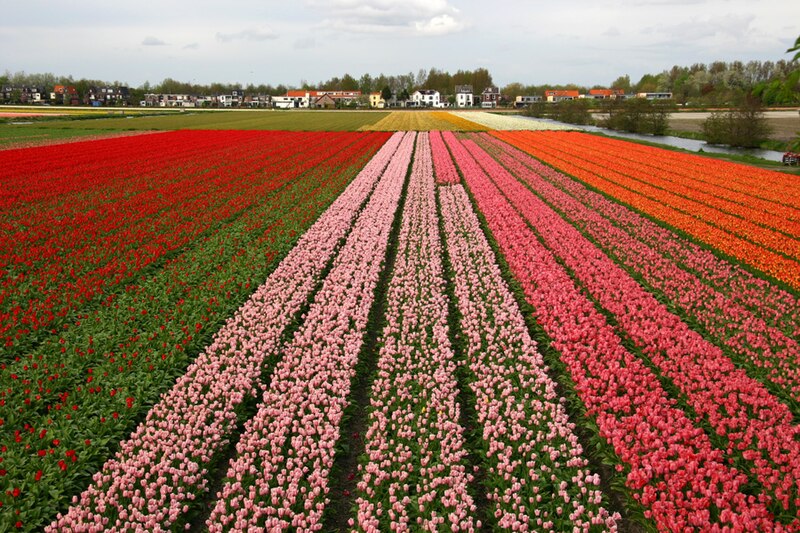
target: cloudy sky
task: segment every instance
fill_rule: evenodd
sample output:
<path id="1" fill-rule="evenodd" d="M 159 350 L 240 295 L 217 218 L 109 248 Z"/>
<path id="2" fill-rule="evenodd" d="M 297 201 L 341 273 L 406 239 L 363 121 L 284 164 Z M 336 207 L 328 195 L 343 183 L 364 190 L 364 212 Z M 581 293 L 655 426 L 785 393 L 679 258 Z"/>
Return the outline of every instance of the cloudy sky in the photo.
<path id="1" fill-rule="evenodd" d="M 51 0 L 5 1 L 0 18 L 0 71 L 61 74 L 139 85 L 146 81 L 158 82 L 167 77 L 190 82 L 263 83 L 297 85 L 304 79 L 312 83 L 348 73 L 357 78 L 364 73 L 401 74 L 432 67 L 448 70 L 488 68 L 499 86 L 515 81 L 530 84 L 556 83 L 607 84 L 624 73 L 635 82 L 645 73 L 657 73 L 676 64 L 681 65 L 718 60 L 774 60 L 790 58 L 784 53 L 800 33 L 800 0 L 570 0 L 562 2 L 534 0 L 493 1 L 489 0 L 199 0 L 178 2 L 166 0 L 55 2 Z"/>

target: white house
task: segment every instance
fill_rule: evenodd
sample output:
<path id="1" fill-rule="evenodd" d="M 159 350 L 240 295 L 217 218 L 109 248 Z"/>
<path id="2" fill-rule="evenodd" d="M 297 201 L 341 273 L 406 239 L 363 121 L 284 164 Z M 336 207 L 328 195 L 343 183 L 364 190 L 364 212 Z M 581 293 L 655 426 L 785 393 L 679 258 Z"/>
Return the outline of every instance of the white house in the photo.
<path id="1" fill-rule="evenodd" d="M 473 89 L 472 85 L 457 85 L 455 88 L 455 93 L 456 100 L 455 105 L 459 108 L 473 107 L 474 103 Z"/>
<path id="2" fill-rule="evenodd" d="M 441 107 L 440 94 L 437 90 L 417 90 L 411 95 L 411 99 L 415 107 Z"/>

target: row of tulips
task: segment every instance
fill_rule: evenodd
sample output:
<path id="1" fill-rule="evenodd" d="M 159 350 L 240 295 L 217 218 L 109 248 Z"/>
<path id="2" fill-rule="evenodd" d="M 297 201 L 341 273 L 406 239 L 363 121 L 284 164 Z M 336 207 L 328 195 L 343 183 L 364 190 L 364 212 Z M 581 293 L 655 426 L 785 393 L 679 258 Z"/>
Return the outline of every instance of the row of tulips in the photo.
<path id="1" fill-rule="evenodd" d="M 559 151 L 549 145 L 552 134 L 528 133 L 531 143 L 526 143 L 523 149 L 538 158 L 577 178 L 596 189 L 644 213 L 673 226 L 695 238 L 795 288 L 800 288 L 800 262 L 796 253 L 798 239 L 756 225 L 746 220 L 698 205 L 696 209 L 689 205 L 690 200 L 682 200 L 670 203 L 664 193 L 648 189 L 646 193 L 633 188 L 634 184 L 632 179 L 614 170 L 614 166 L 607 168 L 582 159 L 576 154 Z"/>
<path id="2" fill-rule="evenodd" d="M 340 429 L 340 424 L 364 338 L 368 315 L 375 296 L 374 292 L 383 266 L 390 232 L 414 147 L 414 134 L 406 134 L 369 201 L 361 213 L 295 335 L 285 348 L 256 414 L 246 425 L 207 525 L 211 531 L 292 528 L 307 530 L 319 528 L 329 489 L 328 482 Z"/>
<path id="3" fill-rule="evenodd" d="M 655 168 L 672 170 L 676 175 L 706 182 L 729 190 L 746 194 L 754 199 L 760 199 L 798 209 L 791 199 L 797 195 L 800 188 L 796 182 L 786 179 L 784 175 L 767 169 L 733 163 L 722 160 L 716 160 L 710 164 L 707 158 L 675 151 L 665 151 L 659 148 L 640 144 L 621 143 L 613 138 L 594 137 L 591 141 L 593 146 L 617 153 L 622 156 L 640 162 L 646 162 Z M 618 152 L 619 148 L 624 148 L 622 153 Z M 796 213 L 790 218 L 797 219 Z"/>
<path id="4" fill-rule="evenodd" d="M 471 141 L 465 141 L 472 154 L 501 190 L 541 237 L 544 243 L 571 271 L 574 277 L 613 318 L 623 332 L 663 375 L 671 381 L 700 420 L 708 423 L 720 440 L 729 462 L 749 469 L 764 489 L 758 496 L 760 501 L 783 514 L 785 519 L 800 524 L 797 512 L 800 507 L 800 428 L 794 425 L 791 411 L 761 384 L 733 365 L 720 349 L 692 330 L 568 222 L 563 219 L 491 157 Z"/>
<path id="5" fill-rule="evenodd" d="M 455 116 L 467 119 L 484 127 L 484 129 L 505 131 L 512 130 L 562 130 L 570 128 L 561 124 L 514 115 L 499 114 L 481 111 L 456 111 L 449 113 Z"/>
<path id="6" fill-rule="evenodd" d="M 720 346 L 726 346 L 734 356 L 736 361 L 748 368 L 749 375 L 771 384 L 771 388 L 777 396 L 791 403 L 800 402 L 800 347 L 795 339 L 767 323 L 731 298 L 707 285 L 698 276 L 684 270 L 674 262 L 613 224 L 592 208 L 585 205 L 533 171 L 531 167 L 544 168 L 533 162 L 532 158 L 516 151 L 502 151 L 502 144 L 489 142 L 489 148 L 501 148 L 496 157 L 500 163 L 563 215 L 570 222 L 595 241 L 597 245 L 681 310 L 695 322 L 703 326 L 708 335 Z M 561 176 L 563 182 L 567 180 L 566 176 Z"/>
<path id="7" fill-rule="evenodd" d="M 427 134 L 419 133 L 398 239 L 397 255 L 387 291 L 386 324 L 381 335 L 377 369 L 370 396 L 368 427 L 365 437 L 365 458 L 359 469 L 356 525 L 360 531 L 383 531 L 436 530 L 471 531 L 482 526 L 474 517 L 475 504 L 467 489 L 472 478 L 465 465 L 466 451 L 458 401 L 457 365 L 448 335 L 448 307 L 443 270 L 431 152 Z"/>
<path id="8" fill-rule="evenodd" d="M 616 530 L 617 515 L 612 515 L 605 509 L 598 475 L 591 472 L 553 381 L 547 376 L 547 368 L 534 340 L 530 336 L 521 312 L 503 278 L 492 251 L 462 185 L 439 188 L 444 231 L 453 279 L 471 379 L 469 385 L 475 397 L 475 408 L 483 440 L 481 455 L 486 474 L 483 483 L 487 491 L 495 526 L 505 530 L 522 531 L 530 529 L 565 531 Z"/>
<path id="9" fill-rule="evenodd" d="M 760 197 L 758 189 L 747 187 L 742 183 L 731 182 L 729 175 L 715 179 L 712 173 L 707 173 L 693 165 L 686 165 L 679 161 L 674 161 L 668 166 L 653 158 L 644 158 L 632 155 L 628 149 L 628 143 L 620 141 L 611 142 L 592 139 L 581 147 L 581 153 L 584 158 L 616 170 L 634 180 L 632 188 L 644 191 L 644 186 L 658 189 L 682 199 L 687 199 L 697 203 L 789 235 L 800 235 L 800 210 L 795 206 L 786 203 L 787 199 L 768 199 Z M 568 135 L 553 147 L 570 150 L 569 145 L 572 141 Z M 718 167 L 716 163 L 707 163 L 707 167 Z"/>
<path id="10" fill-rule="evenodd" d="M 669 207 L 708 221 L 725 230 L 795 259 L 800 258 L 800 244 L 794 236 L 800 234 L 798 223 L 785 217 L 799 214 L 797 209 L 790 205 L 773 204 L 775 213 L 751 206 L 752 200 L 746 195 L 740 199 L 743 203 L 722 199 L 715 195 L 714 187 L 701 178 L 688 185 L 686 177 L 673 176 L 670 168 L 658 168 L 625 159 L 620 155 L 626 152 L 625 142 L 619 141 L 616 150 L 605 147 L 592 151 L 593 139 L 589 140 L 578 152 L 575 148 L 574 139 L 554 136 L 546 147 L 551 153 L 566 154 L 585 169 L 602 174 L 605 179 L 649 198 L 656 199 Z"/>
<path id="11" fill-rule="evenodd" d="M 538 161 L 522 151 L 534 142 L 525 135 L 496 132 L 491 136 L 480 137 L 483 145 L 511 156 L 554 185 L 577 199 L 589 208 L 608 219 L 616 226 L 677 264 L 683 269 L 696 275 L 707 285 L 726 296 L 735 306 L 741 306 L 767 324 L 775 327 L 790 337 L 800 335 L 800 306 L 796 297 L 763 279 L 755 276 L 737 264 L 733 264 L 628 208 L 589 189 L 577 180 L 573 179 Z M 494 137 L 498 137 L 507 142 L 501 142 Z M 523 149 L 512 147 L 509 142 Z"/>
<path id="12" fill-rule="evenodd" d="M 726 526 L 739 530 L 773 530 L 781 528 L 764 503 L 749 494 L 748 476 L 726 464 L 723 452 L 713 447 L 710 440 L 670 398 L 653 372 L 625 348 L 619 336 L 554 255 L 541 244 L 535 234 L 460 141 L 448 132 L 445 139 L 491 231 L 534 311 L 537 321 L 552 340 L 552 346 L 558 350 L 589 416 L 596 420 L 600 436 L 609 442 L 620 461 L 617 468 L 626 473 L 626 483 L 632 494 L 646 508 L 646 513 L 662 530 L 705 529 Z"/>
<path id="13" fill-rule="evenodd" d="M 432 153 L 433 161 L 436 171 L 436 183 L 441 185 L 444 184 L 455 184 L 460 181 L 460 177 L 450 156 L 445 145 L 440 131 L 430 132 L 430 145 Z"/>
<path id="14" fill-rule="evenodd" d="M 190 160 L 165 161 L 152 172 L 136 163 L 138 152 L 151 148 L 143 135 L 136 138 L 141 147 L 133 141 L 126 166 L 140 171 L 129 179 L 120 178 L 92 190 L 92 198 L 62 199 L 55 207 L 38 203 L 36 212 L 24 220 L 25 230 L 0 241 L 6 272 L 0 291 L 0 335 L 9 355 L 22 353 L 53 329 L 68 325 L 78 309 L 98 296 L 113 293 L 119 284 L 139 276 L 141 270 L 167 254 L 184 247 L 213 226 L 238 215 L 260 198 L 316 166 L 356 141 L 352 134 L 330 134 L 324 149 L 307 155 L 307 134 L 295 134 L 278 150 L 260 148 L 276 141 L 276 134 L 242 132 L 222 144 L 219 132 L 178 132 L 159 137 L 164 142 L 193 145 L 195 138 L 203 138 L 197 149 L 208 149 L 191 155 Z M 81 192 L 87 170 L 76 161 L 70 182 Z M 204 145 L 215 138 L 224 149 Z M 21 173 L 14 181 L 26 180 L 28 173 Z M 95 156 L 102 153 L 103 145 L 99 142 Z M 29 208 L 29 203 L 22 200 L 21 208 Z M 229 153 L 233 145 L 237 151 Z"/>
<path id="15" fill-rule="evenodd" d="M 247 396 L 256 396 L 260 377 L 266 369 L 274 366 L 280 352 L 282 335 L 311 294 L 339 241 L 345 236 L 363 203 L 371 192 L 398 146 L 401 135 L 395 135 L 380 150 L 347 188 L 304 235 L 271 275 L 215 336 L 214 340 L 176 383 L 148 413 L 146 421 L 122 444 L 119 452 L 93 478 L 93 484 L 81 496 L 65 516 L 61 516 L 50 526 L 50 530 L 88 528 L 90 524 L 121 529 L 168 529 L 187 512 L 191 502 L 207 488 L 209 466 L 218 460 L 236 425 L 237 410 Z"/>
<path id="16" fill-rule="evenodd" d="M 0 529 L 20 523 L 22 528 L 35 529 L 51 518 L 88 482 L 90 474 L 100 468 L 119 441 L 173 383 L 227 317 L 246 300 L 317 217 L 330 204 L 387 138 L 387 134 L 352 134 L 365 140 L 260 200 L 260 204 L 213 231 L 139 281 L 126 285 L 124 292 L 81 315 L 68 330 L 45 341 L 36 351 L 2 367 L 0 399 L 0 461 L 15 468 L 0 471 L 11 492 L 0 495 Z"/>

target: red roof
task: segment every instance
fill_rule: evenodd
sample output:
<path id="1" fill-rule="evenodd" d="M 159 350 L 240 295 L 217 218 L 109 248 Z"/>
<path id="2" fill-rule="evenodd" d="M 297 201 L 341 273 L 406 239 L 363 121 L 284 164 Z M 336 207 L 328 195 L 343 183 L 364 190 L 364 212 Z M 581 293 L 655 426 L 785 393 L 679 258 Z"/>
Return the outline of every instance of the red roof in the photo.
<path id="1" fill-rule="evenodd" d="M 588 94 L 593 96 L 597 95 L 608 96 L 624 94 L 624 91 L 620 89 L 591 89 Z"/>
<path id="2" fill-rule="evenodd" d="M 546 96 L 558 96 L 579 97 L 579 90 L 548 90 L 544 92 Z"/>
<path id="3" fill-rule="evenodd" d="M 314 90 L 288 90 L 286 96 L 289 97 L 297 97 L 304 98 L 307 93 L 310 98 L 317 98 L 326 95 L 328 95 L 333 98 L 354 98 L 361 95 L 361 91 L 352 91 L 324 90 L 320 91 Z"/>

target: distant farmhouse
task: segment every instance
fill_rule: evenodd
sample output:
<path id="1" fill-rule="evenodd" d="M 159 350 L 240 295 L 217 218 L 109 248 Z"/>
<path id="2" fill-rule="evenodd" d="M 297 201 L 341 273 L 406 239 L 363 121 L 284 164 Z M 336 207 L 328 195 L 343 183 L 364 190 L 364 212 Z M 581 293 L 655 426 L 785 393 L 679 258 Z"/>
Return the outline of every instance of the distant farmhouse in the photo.
<path id="1" fill-rule="evenodd" d="M 285 96 L 272 97 L 272 103 L 273 107 L 282 109 L 301 108 L 324 108 L 339 107 L 343 105 L 348 105 L 360 99 L 362 95 L 361 91 L 344 91 L 288 90 Z"/>
<path id="2" fill-rule="evenodd" d="M 369 96 L 369 103 L 371 108 L 383 109 L 387 106 L 387 102 L 383 98 L 381 92 L 372 92 Z"/>
<path id="3" fill-rule="evenodd" d="M 473 85 L 457 85 L 455 88 L 455 103 L 456 107 L 461 108 L 470 108 L 474 106 Z"/>
<path id="4" fill-rule="evenodd" d="M 427 89 L 418 90 L 411 94 L 411 102 L 408 104 L 412 107 L 433 107 L 435 108 L 444 107 L 442 103 L 439 91 Z"/>
<path id="5" fill-rule="evenodd" d="M 578 90 L 546 90 L 544 94 L 546 101 L 551 103 L 568 100 L 578 99 L 580 95 Z"/>
<path id="6" fill-rule="evenodd" d="M 520 108 L 528 106 L 538 102 L 542 102 L 542 96 L 530 95 L 532 96 L 516 96 L 515 99 L 514 105 L 516 108 Z"/>
<path id="7" fill-rule="evenodd" d="M 490 86 L 484 89 L 481 95 L 481 108 L 495 108 L 499 105 L 501 98 L 500 92 L 498 87 Z"/>

